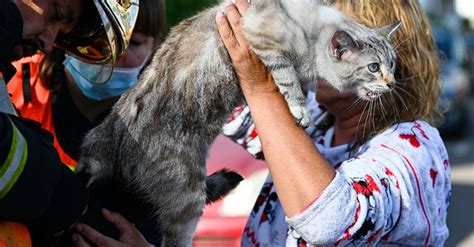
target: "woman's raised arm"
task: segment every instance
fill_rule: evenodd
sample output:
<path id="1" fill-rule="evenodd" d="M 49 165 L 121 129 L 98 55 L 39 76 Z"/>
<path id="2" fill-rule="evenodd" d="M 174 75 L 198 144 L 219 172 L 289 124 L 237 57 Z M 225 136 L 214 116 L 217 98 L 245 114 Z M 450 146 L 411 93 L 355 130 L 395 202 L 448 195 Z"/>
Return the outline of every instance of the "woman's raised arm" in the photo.
<path id="1" fill-rule="evenodd" d="M 312 141 L 305 131 L 295 123 L 284 98 L 280 93 L 269 72 L 260 60 L 250 49 L 240 29 L 240 20 L 248 5 L 247 0 L 237 0 L 235 5 L 230 3 L 226 8 L 226 12 L 217 14 L 216 20 L 220 34 L 232 60 L 243 92 L 248 104 L 261 141 L 263 150 L 280 199 L 287 216 L 292 216 L 304 210 L 331 182 L 335 176 L 335 171 L 327 162 L 317 150 Z"/>

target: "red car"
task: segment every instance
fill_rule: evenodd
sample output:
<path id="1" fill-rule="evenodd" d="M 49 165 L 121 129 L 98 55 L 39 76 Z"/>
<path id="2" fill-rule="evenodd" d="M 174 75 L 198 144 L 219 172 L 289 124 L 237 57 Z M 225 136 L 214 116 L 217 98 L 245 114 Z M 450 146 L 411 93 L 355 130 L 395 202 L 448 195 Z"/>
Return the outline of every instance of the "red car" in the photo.
<path id="1" fill-rule="evenodd" d="M 256 160 L 241 147 L 234 143 L 229 139 L 220 135 L 212 145 L 207 162 L 208 175 L 222 168 L 228 168 L 237 172 L 246 179 L 240 183 L 238 187 L 222 200 L 207 206 L 206 207 L 198 225 L 192 246 L 199 247 L 211 246 L 216 247 L 223 246 L 227 247 L 240 246 L 240 239 L 248 217 L 260 190 L 268 174 L 268 170 L 265 162 Z"/>

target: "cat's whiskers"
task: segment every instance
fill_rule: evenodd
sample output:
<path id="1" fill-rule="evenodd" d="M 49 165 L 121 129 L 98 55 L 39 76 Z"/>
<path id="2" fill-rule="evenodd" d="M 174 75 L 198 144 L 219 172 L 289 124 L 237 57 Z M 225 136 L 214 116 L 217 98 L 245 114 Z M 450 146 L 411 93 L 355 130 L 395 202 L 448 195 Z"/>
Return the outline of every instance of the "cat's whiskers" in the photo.
<path id="1" fill-rule="evenodd" d="M 408 47 L 403 49 L 397 50 L 396 51 L 397 55 L 406 55 L 407 53 L 406 52 L 410 50 Z"/>
<path id="2" fill-rule="evenodd" d="M 398 108 L 394 105 L 396 105 L 396 100 L 393 95 L 394 92 L 397 93 L 393 90 L 392 89 L 389 93 L 392 103 L 391 104 L 387 104 L 395 111 L 392 112 L 395 112 L 395 121 L 396 123 L 399 119 L 399 113 Z M 403 103 L 405 106 L 406 107 L 405 103 L 403 101 Z"/>
<path id="3" fill-rule="evenodd" d="M 375 109 L 376 111 L 375 106 L 375 102 L 377 101 L 372 101 L 371 103 L 371 107 L 370 116 L 368 121 L 369 121 L 369 131 L 368 135 L 369 134 L 375 129 Z"/>
<path id="4" fill-rule="evenodd" d="M 425 71 L 420 73 L 409 77 L 405 77 L 404 79 L 398 79 L 397 82 L 401 81 L 402 82 L 406 82 L 415 78 L 420 77 L 423 75 L 428 73 L 428 71 Z"/>
<path id="5" fill-rule="evenodd" d="M 372 106 L 371 115 L 369 119 L 369 120 L 372 125 L 372 127 L 370 125 L 368 126 L 372 128 L 370 129 L 369 128 L 370 133 L 375 130 L 375 124 L 376 108 L 376 102 L 375 100 L 371 102 Z"/>
<path id="6" fill-rule="evenodd" d="M 366 101 L 366 103 L 359 118 L 356 130 L 356 135 L 358 134 L 360 123 L 363 116 L 368 105 L 369 105 L 369 101 Z M 365 134 L 365 122 L 364 124 L 364 127 L 363 138 Z"/>
<path id="7" fill-rule="evenodd" d="M 413 99 L 419 103 L 421 103 L 421 100 L 410 92 L 402 87 L 401 85 L 396 85 L 393 90 L 393 91 L 397 92 L 397 94 L 399 94 L 400 98 L 402 99 L 401 95 L 399 93 L 402 93 L 403 95 L 408 96 Z M 403 86 L 407 86 L 406 84 Z M 400 92 L 397 91 L 400 90 Z"/>
<path id="8" fill-rule="evenodd" d="M 388 121 L 386 117 L 387 111 L 385 109 L 382 98 L 383 96 L 379 97 L 378 97 L 380 112 L 382 116 L 386 123 Z"/>
<path id="9" fill-rule="evenodd" d="M 425 73 L 423 72 L 416 75 L 410 76 L 412 77 L 407 77 L 403 79 L 398 79 L 393 90 L 400 90 L 400 93 L 404 93 L 402 94 L 408 96 L 413 99 L 419 103 L 422 101 L 411 92 L 406 89 L 412 87 L 413 83 L 409 83 L 407 82 L 421 76 Z"/>
<path id="10" fill-rule="evenodd" d="M 363 125 L 363 138 L 365 138 L 366 129 L 368 116 L 370 115 L 370 106 L 371 104 L 369 100 L 368 103 L 367 114 L 365 114 L 365 119 Z"/>
<path id="11" fill-rule="evenodd" d="M 401 95 L 395 90 L 393 90 L 393 91 L 400 100 L 404 106 L 407 111 L 408 109 L 408 108 L 403 99 Z"/>
<path id="12" fill-rule="evenodd" d="M 362 98 L 357 98 L 350 106 L 345 109 L 347 111 L 349 111 L 353 109 L 358 103 L 362 101 Z"/>
<path id="13" fill-rule="evenodd" d="M 412 37 L 409 37 L 401 41 L 397 39 L 396 41 L 395 39 L 394 46 L 394 50 L 396 50 L 396 52 L 399 47 L 412 39 Z"/>
<path id="14" fill-rule="evenodd" d="M 368 111 L 365 119 L 363 133 L 363 137 L 365 138 L 367 124 L 369 124 L 369 126 L 367 127 L 369 127 L 368 131 L 370 131 L 370 122 L 367 122 L 371 119 L 372 111 L 372 101 L 368 101 L 369 103 Z"/>

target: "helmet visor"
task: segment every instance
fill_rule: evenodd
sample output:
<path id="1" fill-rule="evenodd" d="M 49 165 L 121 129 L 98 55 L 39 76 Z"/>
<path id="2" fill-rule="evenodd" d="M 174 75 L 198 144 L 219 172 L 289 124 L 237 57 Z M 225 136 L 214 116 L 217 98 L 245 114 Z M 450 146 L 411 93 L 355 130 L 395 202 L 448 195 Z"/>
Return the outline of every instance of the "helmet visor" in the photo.
<path id="1" fill-rule="evenodd" d="M 113 67 L 117 59 L 124 54 L 130 40 L 134 25 L 138 15 L 138 0 L 127 0 L 123 1 L 113 0 L 88 0 L 82 1 L 82 13 L 76 25 L 70 32 L 59 34 L 56 41 L 56 45 L 66 50 L 68 54 L 86 63 L 80 63 L 80 67 L 77 68 L 78 71 L 87 71 L 88 74 L 83 74 L 84 77 L 95 83 L 103 83 L 107 81 L 110 76 Z M 95 65 L 88 69 L 84 69 L 87 63 Z M 94 74 L 94 70 L 97 73 L 109 73 L 101 75 Z"/>

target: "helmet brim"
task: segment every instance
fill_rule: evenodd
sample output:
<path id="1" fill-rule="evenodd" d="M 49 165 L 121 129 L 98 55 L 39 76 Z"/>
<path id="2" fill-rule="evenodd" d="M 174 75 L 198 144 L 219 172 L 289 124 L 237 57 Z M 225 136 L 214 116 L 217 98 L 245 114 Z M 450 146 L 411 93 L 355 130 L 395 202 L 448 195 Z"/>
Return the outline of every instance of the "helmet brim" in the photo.
<path id="1" fill-rule="evenodd" d="M 96 65 L 88 69 L 84 70 L 85 65 L 81 63 L 77 63 L 77 71 L 86 71 L 91 74 L 83 75 L 86 78 L 91 79 L 91 82 L 100 83 L 106 82 L 109 78 L 113 67 L 118 58 L 124 54 L 132 34 L 134 25 L 138 16 L 139 5 L 138 0 L 121 1 L 127 5 L 123 6 L 115 0 L 93 0 L 93 5 L 89 4 L 84 5 L 83 10 L 84 14 L 81 14 L 77 23 L 73 29 L 69 32 L 59 34 L 57 39 L 55 45 L 66 50 L 69 55 L 83 62 Z M 101 75 L 92 73 L 98 73 L 110 73 Z"/>

